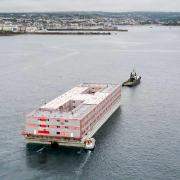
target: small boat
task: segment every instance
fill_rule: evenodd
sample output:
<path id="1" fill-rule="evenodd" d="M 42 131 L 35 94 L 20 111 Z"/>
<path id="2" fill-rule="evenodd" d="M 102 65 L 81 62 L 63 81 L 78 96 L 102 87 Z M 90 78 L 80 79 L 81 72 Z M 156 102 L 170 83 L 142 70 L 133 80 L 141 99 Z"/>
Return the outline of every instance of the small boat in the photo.
<path id="1" fill-rule="evenodd" d="M 135 71 L 134 69 L 130 74 L 130 78 L 122 84 L 122 86 L 126 86 L 131 87 L 135 86 L 139 84 L 141 79 L 141 76 L 138 76 L 136 72 Z"/>
<path id="2" fill-rule="evenodd" d="M 95 139 L 93 138 L 88 138 L 90 139 L 86 139 L 84 143 L 85 143 L 85 148 L 83 149 L 88 150 L 94 150 L 95 146 Z"/>

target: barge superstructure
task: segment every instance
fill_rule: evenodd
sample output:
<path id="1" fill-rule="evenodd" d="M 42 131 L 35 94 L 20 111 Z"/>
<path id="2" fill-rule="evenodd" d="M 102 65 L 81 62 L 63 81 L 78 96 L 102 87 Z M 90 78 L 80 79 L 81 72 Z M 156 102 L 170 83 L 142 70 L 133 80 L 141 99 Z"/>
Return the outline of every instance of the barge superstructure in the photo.
<path id="1" fill-rule="evenodd" d="M 108 119 L 116 110 L 120 106 L 120 102 L 121 92 L 120 85 L 116 84 L 103 84 L 87 83 L 83 83 L 73 88 L 62 95 L 47 103 L 32 112 L 26 116 L 26 122 L 24 134 L 27 143 L 50 144 L 56 143 L 61 146 L 79 147 L 84 148 L 88 147 L 91 140 L 93 136 L 98 130 Z"/>

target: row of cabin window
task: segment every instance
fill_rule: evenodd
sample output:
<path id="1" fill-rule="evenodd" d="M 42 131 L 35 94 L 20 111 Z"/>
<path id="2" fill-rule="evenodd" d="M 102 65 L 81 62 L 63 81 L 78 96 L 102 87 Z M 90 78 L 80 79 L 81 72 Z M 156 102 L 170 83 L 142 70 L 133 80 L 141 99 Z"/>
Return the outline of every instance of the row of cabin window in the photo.
<path id="1" fill-rule="evenodd" d="M 40 118 L 37 120 L 41 121 L 43 119 Z M 43 118 L 44 121 L 49 121 L 49 119 L 44 120 Z"/>
<path id="2" fill-rule="evenodd" d="M 56 132 L 56 134 L 60 134 L 60 132 Z M 45 131 L 46 131 L 46 129 L 42 129 Z"/>
<path id="3" fill-rule="evenodd" d="M 87 126 L 84 130 L 82 134 L 86 134 L 84 133 L 88 134 L 86 132 L 92 125 L 96 123 L 96 121 L 100 118 L 103 113 L 100 113 L 100 115 L 98 115 L 96 119 L 92 122 L 91 121 L 90 125 Z M 83 126 L 82 124 L 83 128 L 90 122 L 86 122 Z M 108 106 L 112 106 L 110 105 L 114 104 L 115 101 L 114 101 Z M 107 112 L 108 108 L 107 107 L 104 111 L 106 110 Z"/>
<path id="4" fill-rule="evenodd" d="M 57 120 L 57 122 L 60 122 L 60 120 Z M 65 120 L 65 122 L 68 122 L 68 120 Z M 41 119 L 37 119 L 40 121 L 41 121 Z M 49 119 L 45 120 L 48 121 L 49 121 Z"/>
<path id="5" fill-rule="evenodd" d="M 93 110 L 95 113 L 96 110 L 100 110 L 104 108 L 107 104 L 107 103 L 111 102 L 114 97 L 116 97 L 116 92 L 115 94 L 111 94 L 110 96 L 110 100 L 108 96 L 107 100 L 106 98 L 103 103 L 105 104 L 103 106 L 99 106 Z M 86 118 L 93 118 L 90 116 L 95 116 L 90 114 L 86 116 L 88 117 Z M 102 101 L 101 104 L 99 105 L 102 105 Z"/>
<path id="6" fill-rule="evenodd" d="M 87 127 L 87 124 L 91 123 L 89 121 L 90 119 L 91 118 L 95 120 L 93 122 L 98 120 L 102 113 L 102 111 L 100 114 L 98 113 L 91 115 L 91 116 L 89 114 L 87 117 L 88 119 L 82 124 L 83 129 L 86 125 Z M 103 107 L 99 109 L 101 109 L 101 110 L 105 107 Z M 89 116 L 91 117 L 90 118 L 89 119 L 88 116 Z M 106 109 L 107 111 L 107 108 Z M 96 118 L 96 116 L 97 116 L 97 117 Z M 96 119 L 94 119 L 94 118 L 95 118 Z"/>
<path id="7" fill-rule="evenodd" d="M 68 126 L 65 126 L 66 129 L 68 129 Z M 60 128 L 60 126 L 57 126 L 57 128 Z"/>
<path id="8" fill-rule="evenodd" d="M 98 113 L 98 115 L 97 118 L 95 118 L 95 120 L 93 122 L 95 121 L 96 122 L 101 116 L 103 113 L 108 110 L 109 106 L 111 106 L 112 104 L 114 104 L 115 101 L 114 100 L 108 105 L 108 107 L 106 107 L 105 109 L 104 108 L 105 106 L 102 107 L 101 110 L 102 112 Z M 89 124 L 89 121 L 87 121 L 86 122 L 82 124 L 82 128 L 86 127 L 86 131 L 89 128 L 89 126 L 91 126 L 92 122 L 91 122 L 91 124 L 87 126 L 87 124 Z M 107 105 L 106 106 L 107 106 Z M 102 110 L 103 110 L 103 111 Z M 87 126 L 87 127 L 86 126 Z"/>
<path id="9" fill-rule="evenodd" d="M 85 134 L 86 130 L 88 130 L 90 126 L 91 128 L 92 124 L 94 124 L 101 116 L 103 114 L 104 111 L 107 111 L 109 106 L 111 106 L 113 104 L 114 101 L 109 104 L 108 107 L 106 107 L 107 105 L 107 104 L 100 108 L 102 110 L 104 109 L 104 111 L 100 113 L 99 112 L 97 118 L 95 118 L 94 121 L 89 124 L 89 121 L 86 121 L 84 124 L 82 124 L 82 127 L 84 128 L 84 127 L 86 127 L 82 134 Z M 108 101 L 109 103 L 111 100 Z M 105 110 L 104 107 L 106 107 Z M 89 125 L 87 126 L 88 123 Z M 88 117 L 88 116 L 87 116 Z M 87 126 L 87 127 L 86 126 Z"/>
<path id="10" fill-rule="evenodd" d="M 39 125 L 40 127 L 44 127 L 44 125 Z M 49 125 L 45 125 L 48 127 L 49 127 Z"/>
<path id="11" fill-rule="evenodd" d="M 107 99 L 109 98 L 105 99 L 103 103 L 105 104 L 102 106 L 101 105 L 103 104 L 98 105 L 98 107 L 96 107 L 93 111 L 93 112 L 97 112 L 96 111 L 101 109 L 105 107 L 107 104 L 106 102 L 110 102 L 111 100 L 112 99 Z M 94 116 L 94 114 L 91 115 L 90 113 L 88 116 L 87 114 L 87 118 L 93 118 L 90 116 Z M 111 94 L 111 96 L 112 96 L 112 95 Z M 102 103 L 102 102 L 101 101 L 101 103 Z"/>
<path id="12" fill-rule="evenodd" d="M 44 125 L 39 125 L 40 127 L 44 127 Z M 65 126 L 66 129 L 68 129 L 68 126 Z M 60 128 L 60 126 L 55 126 L 58 128 Z M 49 127 L 49 125 L 46 126 Z"/>
<path id="13" fill-rule="evenodd" d="M 107 108 L 107 104 L 104 104 L 101 108 L 101 106 L 96 109 L 94 109 L 95 112 L 98 108 L 99 109 L 102 111 L 103 109 L 103 112 L 99 113 L 98 114 L 97 119 L 96 117 L 95 122 L 98 118 L 99 120 L 99 118 L 104 112 L 108 110 L 108 107 L 114 103 L 114 98 L 118 95 L 116 94 L 120 94 L 116 92 L 116 93 L 110 95 L 111 99 L 107 99 L 103 102 L 105 103 L 106 102 L 110 103 L 108 102 L 112 102 L 110 104 L 109 103 Z M 89 122 L 88 120 L 86 122 L 82 124 L 83 129 Z M 87 118 L 89 118 L 89 116 L 91 117 L 92 116 L 94 119 L 94 115 L 89 115 L 88 114 Z M 88 127 L 90 126 L 86 127 L 86 130 Z"/>
<path id="14" fill-rule="evenodd" d="M 93 125 L 95 124 L 98 119 L 99 121 L 100 116 L 101 118 L 102 113 L 98 115 L 97 116 L 93 121 L 89 121 L 89 120 L 82 124 L 82 128 L 85 128 L 87 130 Z M 107 108 L 106 109 L 107 111 Z M 87 125 L 88 125 L 88 126 L 87 127 Z"/>
<path id="15" fill-rule="evenodd" d="M 61 122 L 61 120 L 57 120 L 57 122 Z M 68 120 L 65 120 L 65 122 L 68 122 Z"/>

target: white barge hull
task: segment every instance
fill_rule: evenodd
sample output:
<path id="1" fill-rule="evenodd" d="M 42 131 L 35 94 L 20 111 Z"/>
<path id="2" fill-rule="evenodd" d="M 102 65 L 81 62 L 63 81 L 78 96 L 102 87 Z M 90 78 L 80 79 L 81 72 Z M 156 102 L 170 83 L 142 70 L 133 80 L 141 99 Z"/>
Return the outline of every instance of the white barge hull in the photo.
<path id="1" fill-rule="evenodd" d="M 120 106 L 120 101 L 118 101 L 115 105 L 111 107 L 111 108 L 98 122 L 93 129 L 94 130 L 89 131 L 88 135 L 83 137 L 84 138 L 80 141 L 69 141 L 69 140 L 67 141 L 63 140 L 65 141 L 60 140 L 62 141 L 56 141 L 56 143 L 60 146 L 68 147 L 72 147 L 85 148 L 85 142 L 84 144 L 85 139 L 87 139 L 92 138 L 95 134 L 106 122 L 111 116 Z M 45 139 L 47 140 L 41 139 L 26 138 L 26 143 L 33 144 L 42 144 L 51 145 L 54 141 L 51 140 L 53 139 Z"/>
<path id="2" fill-rule="evenodd" d="M 88 149 L 95 146 L 95 141 L 93 138 L 94 134 L 98 131 L 109 118 L 120 106 L 121 92 L 120 85 L 116 84 L 97 84 L 86 83 L 79 85 L 70 90 L 46 104 L 35 110 L 26 116 L 26 126 L 24 134 L 27 143 L 42 144 L 55 144 L 60 146 L 77 147 Z"/>

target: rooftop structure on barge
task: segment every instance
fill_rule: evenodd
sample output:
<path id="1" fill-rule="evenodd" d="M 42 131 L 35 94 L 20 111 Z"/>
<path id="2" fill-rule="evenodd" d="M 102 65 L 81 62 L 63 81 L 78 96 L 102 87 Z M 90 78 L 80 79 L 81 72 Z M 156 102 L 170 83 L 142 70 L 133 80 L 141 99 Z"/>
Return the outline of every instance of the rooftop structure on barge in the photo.
<path id="1" fill-rule="evenodd" d="M 98 130 L 108 119 L 113 113 L 120 105 L 120 98 L 121 94 L 120 85 L 114 84 L 98 84 L 84 83 L 73 88 L 62 95 L 58 97 L 46 104 L 35 110 L 26 116 L 26 125 L 24 135 L 27 142 L 28 143 L 52 144 L 55 143 L 61 146 L 80 147 L 90 149 L 94 147 L 95 141 L 92 137 Z"/>

